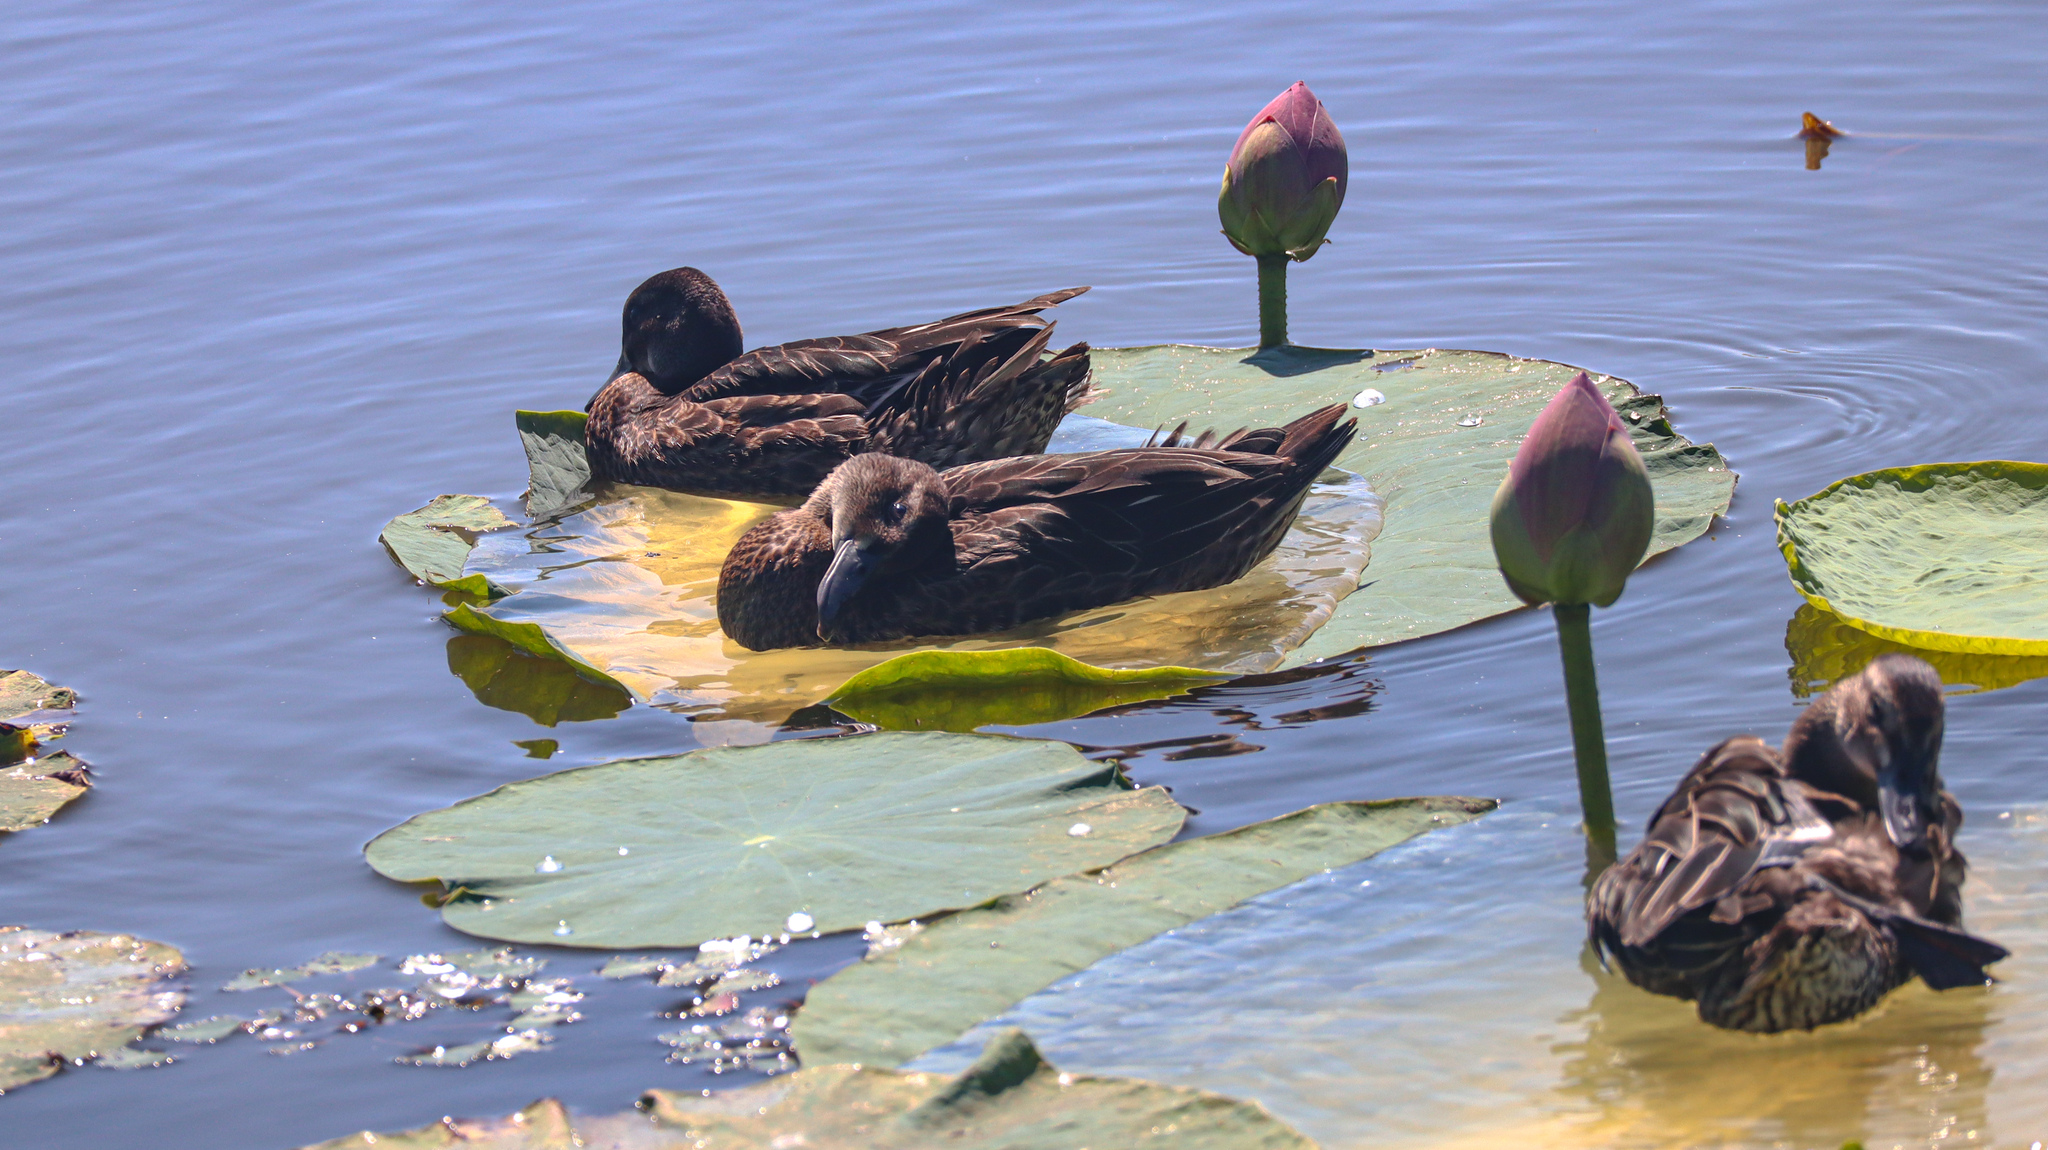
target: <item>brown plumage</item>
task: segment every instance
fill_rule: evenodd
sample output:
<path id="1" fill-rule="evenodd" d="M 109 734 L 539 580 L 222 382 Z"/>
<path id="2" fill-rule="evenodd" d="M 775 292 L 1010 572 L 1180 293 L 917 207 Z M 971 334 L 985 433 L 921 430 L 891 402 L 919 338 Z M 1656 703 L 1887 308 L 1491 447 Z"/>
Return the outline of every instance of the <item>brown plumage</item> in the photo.
<path id="1" fill-rule="evenodd" d="M 832 473 L 806 503 L 754 527 L 731 550 L 722 569 L 717 602 L 725 635 L 750 648 L 861 644 L 921 635 L 961 635 L 1006 629 L 1027 621 L 1142 596 L 1217 586 L 1238 579 L 1279 544 L 1313 481 L 1353 437 L 1356 421 L 1338 422 L 1345 408 L 1335 404 L 1279 428 L 1240 431 L 1219 441 L 1208 433 L 1183 446 L 1178 431 L 1145 448 L 1003 459 L 936 471 L 922 463 L 879 455 L 858 456 Z"/>
<path id="2" fill-rule="evenodd" d="M 1603 956 L 1611 954 L 1628 980 L 1651 992 L 1695 1000 L 1700 1018 L 1719 1027 L 1760 1032 L 1806 1029 L 1852 1018 L 1916 974 L 1937 990 L 1988 982 L 1984 967 L 2006 956 L 2004 948 L 1960 930 L 1965 859 L 1953 844 L 1963 813 L 1938 776 L 1944 707 L 1939 677 L 1925 662 L 1905 655 L 1885 655 L 1831 689 L 1796 720 L 1781 754 L 1750 735 L 1727 740 L 1706 753 L 1652 817 L 1644 841 L 1596 881 L 1588 902 L 1588 933 Z"/>
<path id="3" fill-rule="evenodd" d="M 1089 398 L 1089 348 L 1078 343 L 1055 355 L 1046 352 L 1053 325 L 1038 314 L 1089 289 L 1067 289 L 1010 306 L 980 310 L 921 325 L 782 344 L 741 354 L 741 330 L 729 302 L 711 278 L 691 267 L 652 276 L 629 297 L 623 314 L 622 356 L 614 375 L 587 405 L 586 447 L 596 478 L 712 495 L 781 499 L 806 496 L 834 466 L 859 453 L 878 452 L 916 459 L 937 467 L 1041 451 L 1063 416 Z"/>

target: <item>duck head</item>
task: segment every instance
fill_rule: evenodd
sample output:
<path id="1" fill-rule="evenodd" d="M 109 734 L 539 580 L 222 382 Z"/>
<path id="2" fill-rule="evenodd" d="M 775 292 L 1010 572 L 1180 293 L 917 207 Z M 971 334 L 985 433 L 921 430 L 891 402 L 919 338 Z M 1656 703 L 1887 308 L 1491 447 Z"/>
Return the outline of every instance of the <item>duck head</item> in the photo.
<path id="1" fill-rule="evenodd" d="M 1945 705 L 1940 677 L 1928 663 L 1909 655 L 1887 654 L 1871 662 L 1862 672 L 1836 684 L 1800 716 L 1786 740 L 1784 757 L 1792 773 L 1815 785 L 1857 800 L 1881 814 L 1889 837 L 1901 850 L 1926 851 L 1929 827 L 1942 821 L 1939 757 L 1944 730 Z"/>
<path id="2" fill-rule="evenodd" d="M 863 587 L 899 574 L 925 568 L 949 570 L 954 562 L 949 499 L 937 472 L 924 463 L 887 455 L 863 453 L 836 467 L 814 492 L 803 508 L 830 527 L 833 559 L 817 590 L 818 636 L 830 642 L 837 622 Z"/>
<path id="3" fill-rule="evenodd" d="M 695 268 L 683 267 L 656 274 L 636 288 L 625 303 L 622 320 L 622 356 L 615 375 L 637 372 L 664 394 L 674 395 L 740 355 L 743 349 L 741 329 L 728 298 L 710 277 Z"/>

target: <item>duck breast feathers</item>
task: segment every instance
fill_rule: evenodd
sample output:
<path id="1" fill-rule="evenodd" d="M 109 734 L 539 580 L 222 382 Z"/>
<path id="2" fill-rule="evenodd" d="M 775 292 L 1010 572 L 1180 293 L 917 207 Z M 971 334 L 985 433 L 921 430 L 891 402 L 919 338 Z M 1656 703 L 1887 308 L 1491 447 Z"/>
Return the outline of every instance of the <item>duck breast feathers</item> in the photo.
<path id="1" fill-rule="evenodd" d="M 1087 290 L 1076 287 L 1005 307 L 983 309 L 929 323 L 856 335 L 799 341 L 742 353 L 739 323 L 721 290 L 703 273 L 683 267 L 653 277 L 633 292 L 623 314 L 622 356 L 613 377 L 587 405 L 586 445 L 594 475 L 602 479 L 717 495 L 793 500 L 808 494 L 838 463 L 867 451 L 901 455 L 939 467 L 1042 450 L 1062 417 L 1089 398 L 1089 356 L 1085 343 L 1049 353 L 1052 323 L 1038 314 Z"/>
<path id="2" fill-rule="evenodd" d="M 1937 990 L 1985 983 L 1985 966 L 2006 956 L 2004 948 L 1960 930 L 1964 857 L 1952 846 L 1962 813 L 1936 771 L 1942 716 L 1940 683 L 1930 667 L 1907 656 L 1885 656 L 1807 708 L 1780 753 L 1753 736 L 1728 739 L 1706 753 L 1655 813 L 1643 841 L 1597 880 L 1588 899 L 1588 935 L 1603 956 L 1612 955 L 1629 981 L 1652 992 L 1695 1000 L 1702 1019 L 1719 1027 L 1764 1032 L 1809 1028 L 1852 1018 L 1916 974 Z"/>
<path id="3" fill-rule="evenodd" d="M 1220 440 L 1207 435 L 1183 445 L 1177 432 L 1146 448 L 991 460 L 938 471 L 913 461 L 878 455 L 856 457 L 831 474 L 806 503 L 756 526 L 734 546 L 721 572 L 718 612 L 727 637 L 749 648 L 863 644 L 920 635 L 960 635 L 1007 629 L 1028 621 L 1141 596 L 1212 587 L 1236 580 L 1273 550 L 1291 524 L 1310 486 L 1355 434 L 1336 404 L 1280 428 L 1242 431 Z"/>

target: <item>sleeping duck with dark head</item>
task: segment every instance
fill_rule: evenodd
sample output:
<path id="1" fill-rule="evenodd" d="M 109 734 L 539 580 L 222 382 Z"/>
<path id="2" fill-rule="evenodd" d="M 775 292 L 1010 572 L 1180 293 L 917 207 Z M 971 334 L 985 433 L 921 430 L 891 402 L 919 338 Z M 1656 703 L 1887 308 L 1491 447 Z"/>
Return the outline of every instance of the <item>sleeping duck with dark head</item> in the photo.
<path id="1" fill-rule="evenodd" d="M 1727 740 L 1706 753 L 1652 817 L 1645 840 L 1595 882 L 1588 903 L 1589 936 L 1603 958 L 1611 954 L 1628 980 L 1645 990 L 1695 1001 L 1702 1020 L 1724 1028 L 1760 1032 L 1806 1029 L 1854 1018 L 1915 975 L 1937 990 L 1985 984 L 1985 967 L 2007 956 L 2005 948 L 1961 930 L 1965 858 L 1953 843 L 1963 814 L 1938 774 L 1945 708 L 1939 676 L 1923 660 L 1892 653 L 1837 684 L 1797 718 L 1780 752 L 1749 735 Z"/>
<path id="2" fill-rule="evenodd" d="M 652 276 L 631 294 L 623 311 L 622 355 L 614 375 L 587 405 L 586 446 L 592 472 L 599 479 L 719 496 L 783 500 L 805 497 L 833 467 L 860 453 L 901 455 L 938 467 L 1042 451 L 1063 416 L 1088 399 L 1090 366 L 1086 344 L 1048 353 L 1053 324 L 1038 314 L 1089 289 L 1076 288 L 915 326 L 781 344 L 743 353 L 741 329 L 729 300 L 708 275 L 687 266 Z"/>
<path id="3" fill-rule="evenodd" d="M 1335 404 L 1279 428 L 1246 430 L 1218 439 L 1208 433 L 1183 446 L 1178 431 L 1147 447 L 994 460 L 938 470 L 914 460 L 876 454 L 858 455 L 833 471 L 804 504 L 759 523 L 736 543 L 723 565 L 717 597 L 719 620 L 727 637 L 750 649 L 874 643 L 908 637 L 972 634 L 1006 629 L 1029 621 L 1142 596 L 1219 586 L 1240 578 L 1278 545 L 1312 484 L 1351 439 L 1357 425 Z"/>

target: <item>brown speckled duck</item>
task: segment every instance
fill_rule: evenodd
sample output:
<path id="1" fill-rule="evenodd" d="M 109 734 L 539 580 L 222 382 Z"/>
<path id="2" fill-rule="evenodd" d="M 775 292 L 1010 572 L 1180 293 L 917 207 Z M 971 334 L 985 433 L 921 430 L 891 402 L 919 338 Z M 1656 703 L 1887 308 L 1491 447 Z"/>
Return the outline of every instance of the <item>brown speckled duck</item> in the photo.
<path id="1" fill-rule="evenodd" d="M 1042 451 L 1063 415 L 1088 399 L 1090 363 L 1085 343 L 1050 356 L 1046 351 L 1053 325 L 1038 314 L 1089 289 L 1067 289 L 1010 306 L 969 312 L 931 323 L 848 336 L 805 340 L 742 352 L 741 329 L 725 294 L 706 274 L 688 266 L 658 274 L 637 287 L 624 306 L 622 353 L 616 373 L 587 405 L 586 448 L 596 478 L 717 496 L 790 500 L 807 495 L 837 464 L 868 451 L 904 456 L 938 467 Z"/>
<path id="2" fill-rule="evenodd" d="M 1356 425 L 1334 404 L 1279 428 L 1240 431 L 1219 441 L 1207 434 L 1184 446 L 1176 433 L 1143 448 L 995 460 L 938 471 L 920 462 L 875 454 L 857 456 L 836 469 L 802 506 L 779 513 L 743 535 L 724 561 L 716 602 L 725 635 L 750 649 L 870 643 L 907 637 L 975 634 L 1140 596 L 1215 587 L 1238 579 L 1279 544 L 1312 483 L 1352 438 Z"/>
<path id="3" fill-rule="evenodd" d="M 1634 985 L 1695 1002 L 1701 1019 L 1722 1028 L 1761 1032 L 1806 1029 L 1855 1017 L 1915 975 L 1937 990 L 1989 982 L 1984 967 L 2008 955 L 2003 947 L 1960 930 L 1965 859 L 1953 844 L 1963 813 L 1937 772 L 1945 716 L 1941 682 L 1928 663 L 1892 653 L 1836 685 L 1799 716 L 1779 753 L 1755 737 L 1731 738 L 1706 753 L 1653 816 L 1645 840 L 1595 882 L 1588 903 L 1589 936 Z"/>

